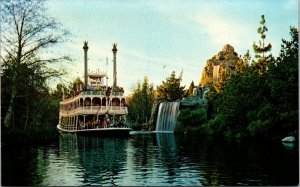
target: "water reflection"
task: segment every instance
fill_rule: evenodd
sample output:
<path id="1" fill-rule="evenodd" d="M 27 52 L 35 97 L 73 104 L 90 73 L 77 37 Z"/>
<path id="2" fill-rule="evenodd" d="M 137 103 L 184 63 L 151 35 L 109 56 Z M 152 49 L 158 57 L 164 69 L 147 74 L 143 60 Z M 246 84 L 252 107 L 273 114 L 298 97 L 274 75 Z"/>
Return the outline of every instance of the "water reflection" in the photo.
<path id="1" fill-rule="evenodd" d="M 56 144 L 37 147 L 11 147 L 7 149 L 2 149 L 2 185 L 59 185 L 78 186 L 87 185 L 110 186 L 115 185 L 136 186 L 196 186 L 207 185 L 211 186 L 230 185 L 298 185 L 299 171 L 298 143 L 291 147 L 287 147 L 279 142 L 246 142 L 227 141 L 210 137 L 199 137 L 195 138 L 163 133 L 159 134 L 136 134 L 129 138 L 112 138 L 86 137 L 69 134 L 62 135 Z"/>
<path id="2" fill-rule="evenodd" d="M 78 136 L 70 134 L 65 134 L 60 137 L 58 150 L 53 153 L 49 153 L 49 158 L 53 162 L 48 166 L 47 174 L 42 185 L 115 185 L 114 180 L 122 170 L 126 162 L 126 157 L 127 139 L 105 138 L 92 137 Z"/>
<path id="3" fill-rule="evenodd" d="M 284 185 L 297 185 L 299 178 L 299 167 L 298 150 L 296 146 L 291 150 L 287 150 L 283 149 L 280 142 L 253 142 L 245 141 L 241 142 L 233 141 L 227 141 L 210 137 L 200 137 L 192 139 L 185 137 L 181 137 L 177 139 L 177 147 L 181 148 L 180 153 L 182 158 L 186 156 L 193 161 L 190 162 L 195 163 L 199 163 L 201 174 L 200 180 L 203 185 L 208 185 L 212 186 L 217 185 Z"/>
<path id="4" fill-rule="evenodd" d="M 131 159 L 128 159 L 127 167 L 127 173 L 124 179 L 121 183 L 125 185 L 138 185 L 143 186 L 147 185 L 151 186 L 186 185 L 201 185 L 200 178 L 200 174 L 199 167 L 197 163 L 190 163 L 188 158 L 186 157 L 181 158 L 178 154 L 175 135 L 171 133 L 160 133 L 156 134 L 148 135 L 142 134 L 133 136 L 129 143 L 128 150 L 128 154 Z"/>
<path id="5" fill-rule="evenodd" d="M 44 150 L 39 150 L 32 147 L 27 146 L 23 147 L 22 145 L 12 145 L 6 146 L 1 148 L 1 185 L 5 186 L 9 185 L 13 186 L 32 185 L 37 185 L 43 181 L 43 177 L 45 173 L 45 168 L 49 163 L 47 159 L 44 154 Z"/>
<path id="6" fill-rule="evenodd" d="M 287 150 L 293 150 L 294 149 L 296 144 L 293 142 L 282 142 L 283 147 Z"/>
<path id="7" fill-rule="evenodd" d="M 80 162 L 86 170 L 84 178 L 84 185 L 90 184 L 103 185 L 115 185 L 115 181 L 120 173 L 123 171 L 127 160 L 127 155 L 126 150 L 128 145 L 128 139 L 109 138 L 85 137 L 80 136 L 78 139 L 78 146 Z"/>

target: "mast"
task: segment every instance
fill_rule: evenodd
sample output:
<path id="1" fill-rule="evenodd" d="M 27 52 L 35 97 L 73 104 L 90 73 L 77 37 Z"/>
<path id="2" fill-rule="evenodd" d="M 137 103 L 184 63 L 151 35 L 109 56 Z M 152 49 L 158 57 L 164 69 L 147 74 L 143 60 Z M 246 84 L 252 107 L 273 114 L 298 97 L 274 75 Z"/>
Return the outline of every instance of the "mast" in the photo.
<path id="1" fill-rule="evenodd" d="M 108 78 L 107 73 L 108 61 L 108 57 L 106 57 L 106 90 L 108 87 Z"/>
<path id="2" fill-rule="evenodd" d="M 83 48 L 84 50 L 84 83 L 86 87 L 88 83 L 88 75 L 87 68 L 88 70 L 87 58 L 88 44 L 87 40 L 86 42 L 85 40 Z"/>
<path id="3" fill-rule="evenodd" d="M 113 54 L 113 87 L 116 87 L 117 85 L 117 77 L 116 62 L 116 57 L 117 49 L 117 45 L 115 42 L 113 45 L 113 50 L 112 48 Z"/>

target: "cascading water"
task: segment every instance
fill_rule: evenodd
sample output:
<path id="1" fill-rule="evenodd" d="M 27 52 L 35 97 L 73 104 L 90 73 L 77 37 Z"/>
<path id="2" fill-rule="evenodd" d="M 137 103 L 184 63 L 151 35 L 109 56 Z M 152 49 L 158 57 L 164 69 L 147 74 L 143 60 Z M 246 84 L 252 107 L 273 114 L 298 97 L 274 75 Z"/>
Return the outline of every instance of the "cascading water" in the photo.
<path id="1" fill-rule="evenodd" d="M 155 132 L 170 132 L 170 133 L 174 132 L 174 131 L 176 124 L 177 118 L 176 120 L 179 110 L 180 102 L 165 102 L 160 104 L 158 114 L 156 125 L 156 129 Z"/>

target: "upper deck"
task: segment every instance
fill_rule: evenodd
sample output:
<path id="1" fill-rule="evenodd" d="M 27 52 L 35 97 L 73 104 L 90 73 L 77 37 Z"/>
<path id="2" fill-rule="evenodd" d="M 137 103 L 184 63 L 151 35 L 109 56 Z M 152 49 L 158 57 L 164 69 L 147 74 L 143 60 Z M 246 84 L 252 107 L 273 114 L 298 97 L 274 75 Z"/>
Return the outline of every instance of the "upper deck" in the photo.
<path id="1" fill-rule="evenodd" d="M 76 96 L 65 99 L 60 102 L 60 104 L 67 104 L 72 102 L 78 99 L 79 98 L 87 98 L 87 97 L 91 98 L 98 97 L 102 99 L 103 98 L 109 96 L 107 97 L 112 97 L 121 99 L 125 98 L 124 93 L 119 91 L 117 92 L 107 93 L 107 91 L 101 90 L 89 90 L 87 91 L 80 91 Z"/>
<path id="2" fill-rule="evenodd" d="M 60 115 L 81 114 L 97 114 L 105 112 L 111 113 L 112 112 L 122 114 L 127 114 L 127 106 L 124 94 L 124 88 L 117 86 L 116 81 L 116 44 L 113 45 L 114 65 L 114 70 L 113 74 L 114 80 L 112 87 L 109 87 L 108 84 L 107 69 L 105 73 L 96 68 L 92 71 L 88 71 L 88 60 L 87 55 L 88 47 L 88 43 L 84 41 L 84 82 L 78 84 L 74 90 L 71 91 L 66 99 L 63 93 L 63 98 L 60 104 Z M 105 60 L 108 62 L 108 59 Z"/>
<path id="3" fill-rule="evenodd" d="M 118 87 L 111 89 L 109 86 L 106 90 L 106 87 L 88 87 L 82 89 L 76 96 L 65 99 L 60 102 L 60 116 L 66 116 L 78 114 L 103 114 L 105 113 L 121 115 L 125 115 L 128 113 L 127 106 L 124 94 L 123 88 Z"/>

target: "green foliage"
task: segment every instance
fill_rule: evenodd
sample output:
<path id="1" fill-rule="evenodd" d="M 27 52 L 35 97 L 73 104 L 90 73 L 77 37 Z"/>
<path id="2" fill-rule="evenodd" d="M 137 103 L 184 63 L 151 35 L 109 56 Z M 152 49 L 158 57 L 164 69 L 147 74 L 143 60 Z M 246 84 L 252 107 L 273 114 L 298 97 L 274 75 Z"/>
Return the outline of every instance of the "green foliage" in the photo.
<path id="1" fill-rule="evenodd" d="M 144 77 L 144 79 L 142 85 L 141 84 L 139 80 L 136 85 L 133 87 L 132 91 L 132 95 L 127 98 L 129 115 L 130 119 L 139 123 L 142 123 L 147 121 L 150 120 L 151 111 L 154 100 L 154 93 L 153 84 L 149 84 L 149 81 L 147 77 Z"/>
<path id="2" fill-rule="evenodd" d="M 188 108 L 187 109 L 183 109 L 181 110 L 179 115 L 177 119 L 179 121 L 184 124 L 195 127 L 196 126 L 200 126 L 204 123 L 205 123 L 207 119 L 206 114 L 206 110 L 202 109 L 196 109 L 192 110 Z"/>
<path id="3" fill-rule="evenodd" d="M 210 134 L 210 129 L 204 128 L 207 120 L 206 111 L 205 109 L 199 109 L 201 108 L 195 109 L 186 108 L 181 110 L 177 118 L 178 122 L 179 122 L 174 130 L 174 133 L 178 134 L 193 135 L 206 134 Z"/>
<path id="4" fill-rule="evenodd" d="M 58 23 L 52 18 L 47 17 L 45 11 L 45 1 L 29 0 L 21 0 L 19 1 L 3 1 L 2 5 L 1 20 L 2 21 L 1 28 L 1 49 L 3 49 L 3 53 L 1 53 L 2 68 L 1 77 L 8 82 L 3 83 L 4 88 L 3 93 L 6 106 L 2 114 L 3 118 L 1 118 L 2 122 L 6 127 L 13 126 L 23 126 L 26 128 L 30 121 L 32 121 L 30 114 L 36 113 L 42 103 L 38 103 L 39 99 L 47 95 L 48 90 L 45 86 L 45 82 L 48 78 L 62 75 L 59 71 L 49 68 L 48 64 L 56 62 L 61 62 L 71 60 L 66 56 L 57 57 L 50 54 L 41 58 L 40 54 L 56 44 L 63 42 L 68 32 Z M 36 104 L 31 98 L 35 98 Z"/>
<path id="5" fill-rule="evenodd" d="M 14 99 L 12 104 L 13 112 L 12 121 L 12 125 L 20 127 L 25 128 L 32 122 L 35 117 L 36 111 L 40 111 L 44 102 L 43 101 L 48 94 L 48 89 L 46 85 L 46 79 L 43 75 L 39 67 L 33 67 L 26 64 L 21 64 L 14 66 L 11 64 L 5 64 L 2 66 L 3 70 L 1 76 L 2 82 L 1 80 L 2 106 L 3 106 L 1 115 L 5 116 L 9 108 L 10 103 L 11 99 L 11 93 L 14 92 Z M 19 75 L 13 80 L 12 78 L 13 72 L 15 72 Z"/>
<path id="6" fill-rule="evenodd" d="M 59 83 L 55 86 L 57 87 L 53 90 L 52 91 L 52 95 L 57 98 L 59 99 L 63 99 L 62 98 L 64 94 L 69 92 L 67 86 L 63 85 L 65 84 Z"/>
<path id="7" fill-rule="evenodd" d="M 264 15 L 261 16 L 260 26 L 257 31 L 260 35 L 261 40 L 259 41 L 259 45 L 257 45 L 254 41 L 253 45 L 253 49 L 255 54 L 255 59 L 256 57 L 257 61 L 253 61 L 253 64 L 256 70 L 257 70 L 261 73 L 267 70 L 267 66 L 268 66 L 272 59 L 271 53 L 270 55 L 266 55 L 266 53 L 271 51 L 272 46 L 270 43 L 267 45 L 265 44 L 266 34 L 265 34 L 268 30 L 266 26 L 265 19 Z"/>
<path id="8" fill-rule="evenodd" d="M 15 67 L 10 64 L 5 64 L 2 66 L 3 70 L 1 76 L 1 95 L 2 93 L 1 102 L 2 107 L 1 116 L 5 116 L 8 110 L 11 99 L 11 93 L 15 90 L 15 97 L 12 104 L 12 112 L 11 125 L 7 127 L 2 126 L 2 133 L 3 137 L 2 139 L 4 143 L 12 141 L 22 140 L 23 141 L 33 141 L 36 139 L 42 139 L 43 135 L 47 140 L 56 129 L 56 124 L 58 123 L 59 103 L 59 98 L 54 95 L 50 94 L 49 89 L 46 84 L 46 79 L 41 72 L 41 69 L 35 68 L 26 64 L 21 64 Z M 18 71 L 19 76 L 18 76 L 13 83 L 12 77 L 12 71 Z M 48 133 L 44 134 L 34 135 L 35 132 L 40 133 Z M 17 139 L 13 139 L 9 136 L 18 137 Z M 1 118 L 2 124 L 6 118 Z M 14 87 L 10 86 L 14 83 Z"/>
<path id="9" fill-rule="evenodd" d="M 193 96 L 193 92 L 195 85 L 194 86 L 194 81 L 192 81 L 189 87 L 186 91 L 184 95 L 184 97 Z"/>
<path id="10" fill-rule="evenodd" d="M 248 66 L 249 65 L 251 60 L 251 56 L 249 52 L 249 50 L 246 50 L 248 51 L 244 54 L 243 59 L 244 63 Z"/>
<path id="11" fill-rule="evenodd" d="M 162 81 L 162 84 L 157 87 L 157 94 L 160 98 L 161 100 L 168 101 L 175 101 L 183 98 L 185 92 L 184 90 L 185 86 L 180 86 L 182 79 L 182 73 L 177 79 L 176 74 L 174 70 L 170 76 L 166 78 L 166 81 Z"/>
<path id="12" fill-rule="evenodd" d="M 258 120 L 253 121 L 248 125 L 247 129 L 253 137 L 262 136 L 267 136 L 270 129 L 272 125 L 272 122 L 269 120 L 258 119 Z"/>
<path id="13" fill-rule="evenodd" d="M 142 124 L 137 122 L 136 122 L 132 124 L 131 128 L 135 131 L 140 131 L 142 128 Z"/>
<path id="14" fill-rule="evenodd" d="M 212 132 L 211 133 L 219 136 L 222 135 L 226 128 L 226 127 L 223 116 L 219 115 L 217 116 L 213 119 L 209 120 L 207 125 L 205 125 L 209 128 L 207 129 L 211 129 Z"/>
<path id="15" fill-rule="evenodd" d="M 13 128 L 7 129 L 6 127 L 2 127 L 1 141 L 3 146 L 6 145 L 14 144 L 23 145 L 36 145 L 47 144 L 50 142 L 56 141 L 58 140 L 59 132 L 52 126 L 45 125 L 41 125 L 39 128 L 35 127 L 28 127 L 27 129 L 17 128 Z"/>
<path id="16" fill-rule="evenodd" d="M 254 64 L 248 68 L 245 72 L 234 74 L 226 84 L 219 88 L 211 86 L 208 99 L 209 103 L 208 112 L 208 128 L 214 129 L 212 133 L 229 137 L 242 137 L 247 136 L 260 137 L 281 138 L 288 135 L 298 135 L 298 99 L 299 95 L 298 90 L 298 30 L 295 28 L 291 28 L 292 41 L 283 40 L 282 49 L 278 58 L 264 67 L 269 71 L 257 71 L 257 66 Z M 264 27 L 259 30 L 265 32 Z"/>
<path id="17" fill-rule="evenodd" d="M 19 137 L 15 139 L 24 139 L 28 138 L 32 140 L 38 137 L 46 137 L 53 132 L 57 132 L 55 128 L 58 121 L 59 98 L 55 95 L 51 95 L 46 81 L 52 77 L 58 77 L 63 74 L 57 70 L 51 68 L 47 65 L 57 62 L 69 61 L 71 59 L 66 56 L 52 56 L 52 52 L 47 55 L 41 56 L 42 52 L 48 51 L 53 46 L 65 41 L 68 31 L 64 30 L 62 26 L 52 18 L 47 17 L 45 10 L 45 1 L 29 0 L 21 0 L 19 1 L 3 1 L 2 5 L 1 20 L 2 21 L 1 28 L 1 49 L 3 49 L 3 53 L 1 53 L 2 68 L 1 75 L 1 106 L 2 108 L 1 113 L 2 133 L 4 142 L 8 141 L 9 137 Z"/>
<path id="18" fill-rule="evenodd" d="M 270 78 L 268 82 L 270 86 L 271 96 L 273 102 L 275 106 L 274 109 L 276 116 L 273 118 L 276 123 L 282 123 L 283 131 L 296 131 L 299 120 L 298 114 L 299 110 L 298 102 L 299 100 L 299 93 L 298 60 L 299 60 L 298 53 L 298 36 L 299 34 L 296 28 L 293 27 L 290 29 L 291 41 L 283 40 L 281 41 L 283 42 L 280 54 L 275 63 L 270 65 Z"/>
<path id="19" fill-rule="evenodd" d="M 236 64 L 235 63 L 234 71 L 237 73 L 242 73 L 246 72 L 249 67 L 249 65 L 251 58 L 249 51 L 248 49 L 247 51 L 244 55 L 242 59 L 238 60 Z"/>

